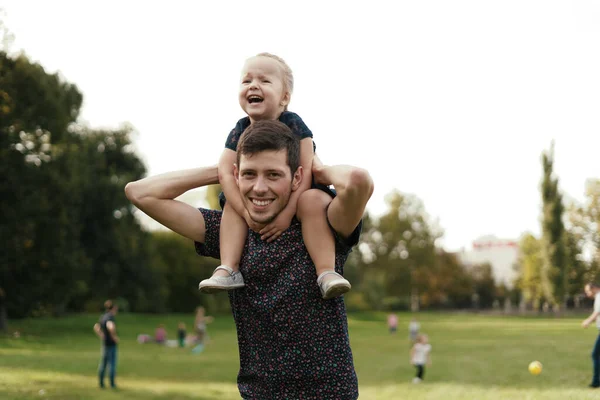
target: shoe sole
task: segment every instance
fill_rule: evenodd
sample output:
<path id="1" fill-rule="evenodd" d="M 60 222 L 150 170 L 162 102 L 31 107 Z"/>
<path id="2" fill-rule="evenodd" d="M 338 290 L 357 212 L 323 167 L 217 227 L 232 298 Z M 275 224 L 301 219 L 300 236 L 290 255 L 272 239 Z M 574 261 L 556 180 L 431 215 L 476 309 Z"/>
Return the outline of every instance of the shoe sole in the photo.
<path id="1" fill-rule="evenodd" d="M 323 299 L 327 300 L 338 297 L 344 294 L 350 290 L 352 286 L 348 283 L 339 283 L 331 286 L 328 289 L 324 294 L 323 292 Z"/>
<path id="2" fill-rule="evenodd" d="M 204 286 L 199 286 L 199 291 L 203 293 L 210 294 L 222 291 L 226 291 L 241 288 L 245 286 L 245 284 L 240 284 L 242 285 L 221 286 L 210 285 Z"/>

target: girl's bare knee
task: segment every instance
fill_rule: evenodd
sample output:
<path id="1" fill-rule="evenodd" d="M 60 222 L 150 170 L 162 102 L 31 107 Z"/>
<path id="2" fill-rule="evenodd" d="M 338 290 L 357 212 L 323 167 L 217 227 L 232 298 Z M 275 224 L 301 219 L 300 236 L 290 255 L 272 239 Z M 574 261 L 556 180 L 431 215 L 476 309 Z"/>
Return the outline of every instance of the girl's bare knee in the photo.
<path id="1" fill-rule="evenodd" d="M 332 199 L 328 194 L 321 190 L 317 189 L 309 189 L 302 193 L 298 199 L 297 212 L 299 218 L 302 218 L 304 216 L 311 215 L 323 212 Z"/>

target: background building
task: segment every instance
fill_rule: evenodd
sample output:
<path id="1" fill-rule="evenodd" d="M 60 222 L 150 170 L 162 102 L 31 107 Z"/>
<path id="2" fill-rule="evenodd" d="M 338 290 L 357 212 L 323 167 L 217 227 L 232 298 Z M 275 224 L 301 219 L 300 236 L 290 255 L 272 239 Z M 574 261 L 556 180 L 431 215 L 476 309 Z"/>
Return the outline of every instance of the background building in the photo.
<path id="1" fill-rule="evenodd" d="M 509 239 L 500 239 L 492 235 L 488 235 L 479 238 L 473 241 L 471 250 L 463 249 L 459 252 L 459 258 L 461 262 L 467 266 L 489 263 L 492 267 L 493 275 L 497 284 L 504 283 L 507 287 L 512 288 L 516 274 L 514 266 L 518 258 L 519 248 L 517 240 Z"/>

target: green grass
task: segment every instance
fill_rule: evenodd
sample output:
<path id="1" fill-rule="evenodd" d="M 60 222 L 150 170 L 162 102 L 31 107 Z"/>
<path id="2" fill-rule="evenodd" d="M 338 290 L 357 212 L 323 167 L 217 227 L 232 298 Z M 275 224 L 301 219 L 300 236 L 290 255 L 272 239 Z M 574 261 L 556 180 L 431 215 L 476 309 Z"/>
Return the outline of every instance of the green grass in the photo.
<path id="1" fill-rule="evenodd" d="M 600 392 L 587 389 L 591 372 L 590 352 L 597 333 L 594 327 L 584 331 L 579 324 L 582 318 L 561 318 L 553 319 L 429 313 L 420 315 L 422 331 L 428 333 L 433 347 L 433 366 L 426 371 L 426 381 L 419 385 L 412 385 L 413 367 L 408 364 L 409 344 L 405 333 L 410 315 L 400 315 L 400 332 L 394 336 L 386 331 L 385 314 L 377 313 L 352 314 L 349 318 L 352 345 L 360 388 L 360 398 L 389 400 L 404 399 L 487 399 L 494 400 L 517 399 L 585 399 L 600 398 Z M 173 336 L 178 322 L 184 320 L 190 327 L 193 316 L 185 315 L 154 316 L 118 314 L 117 321 L 121 342 L 119 350 L 118 379 L 119 391 L 97 389 L 96 371 L 99 355 L 99 341 L 90 330 L 98 316 L 81 315 L 62 319 L 36 319 L 10 322 L 10 331 L 21 331 L 21 337 L 0 336 L 0 399 L 134 399 L 239 399 L 235 381 L 239 364 L 234 326 L 231 316 L 221 316 L 208 328 L 212 340 L 201 355 L 190 354 L 190 349 L 169 348 L 150 344 L 139 345 L 135 339 L 140 332 L 152 334 L 158 323 L 164 323 Z M 527 371 L 527 365 L 534 360 L 542 361 L 544 368 L 542 375 L 532 376 Z"/>

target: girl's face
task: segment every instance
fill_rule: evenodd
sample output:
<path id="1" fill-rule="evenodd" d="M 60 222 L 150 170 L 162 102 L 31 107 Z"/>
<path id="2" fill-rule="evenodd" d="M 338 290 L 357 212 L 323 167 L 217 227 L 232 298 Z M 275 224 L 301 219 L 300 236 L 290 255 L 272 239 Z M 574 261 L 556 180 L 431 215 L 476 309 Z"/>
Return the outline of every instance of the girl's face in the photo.
<path id="1" fill-rule="evenodd" d="M 284 89 L 283 78 L 283 74 L 277 61 L 267 57 L 259 56 L 251 58 L 246 62 L 242 71 L 239 95 L 239 103 L 242 108 L 250 118 L 252 122 L 260 120 L 276 120 L 289 102 L 290 97 L 288 92 Z"/>

